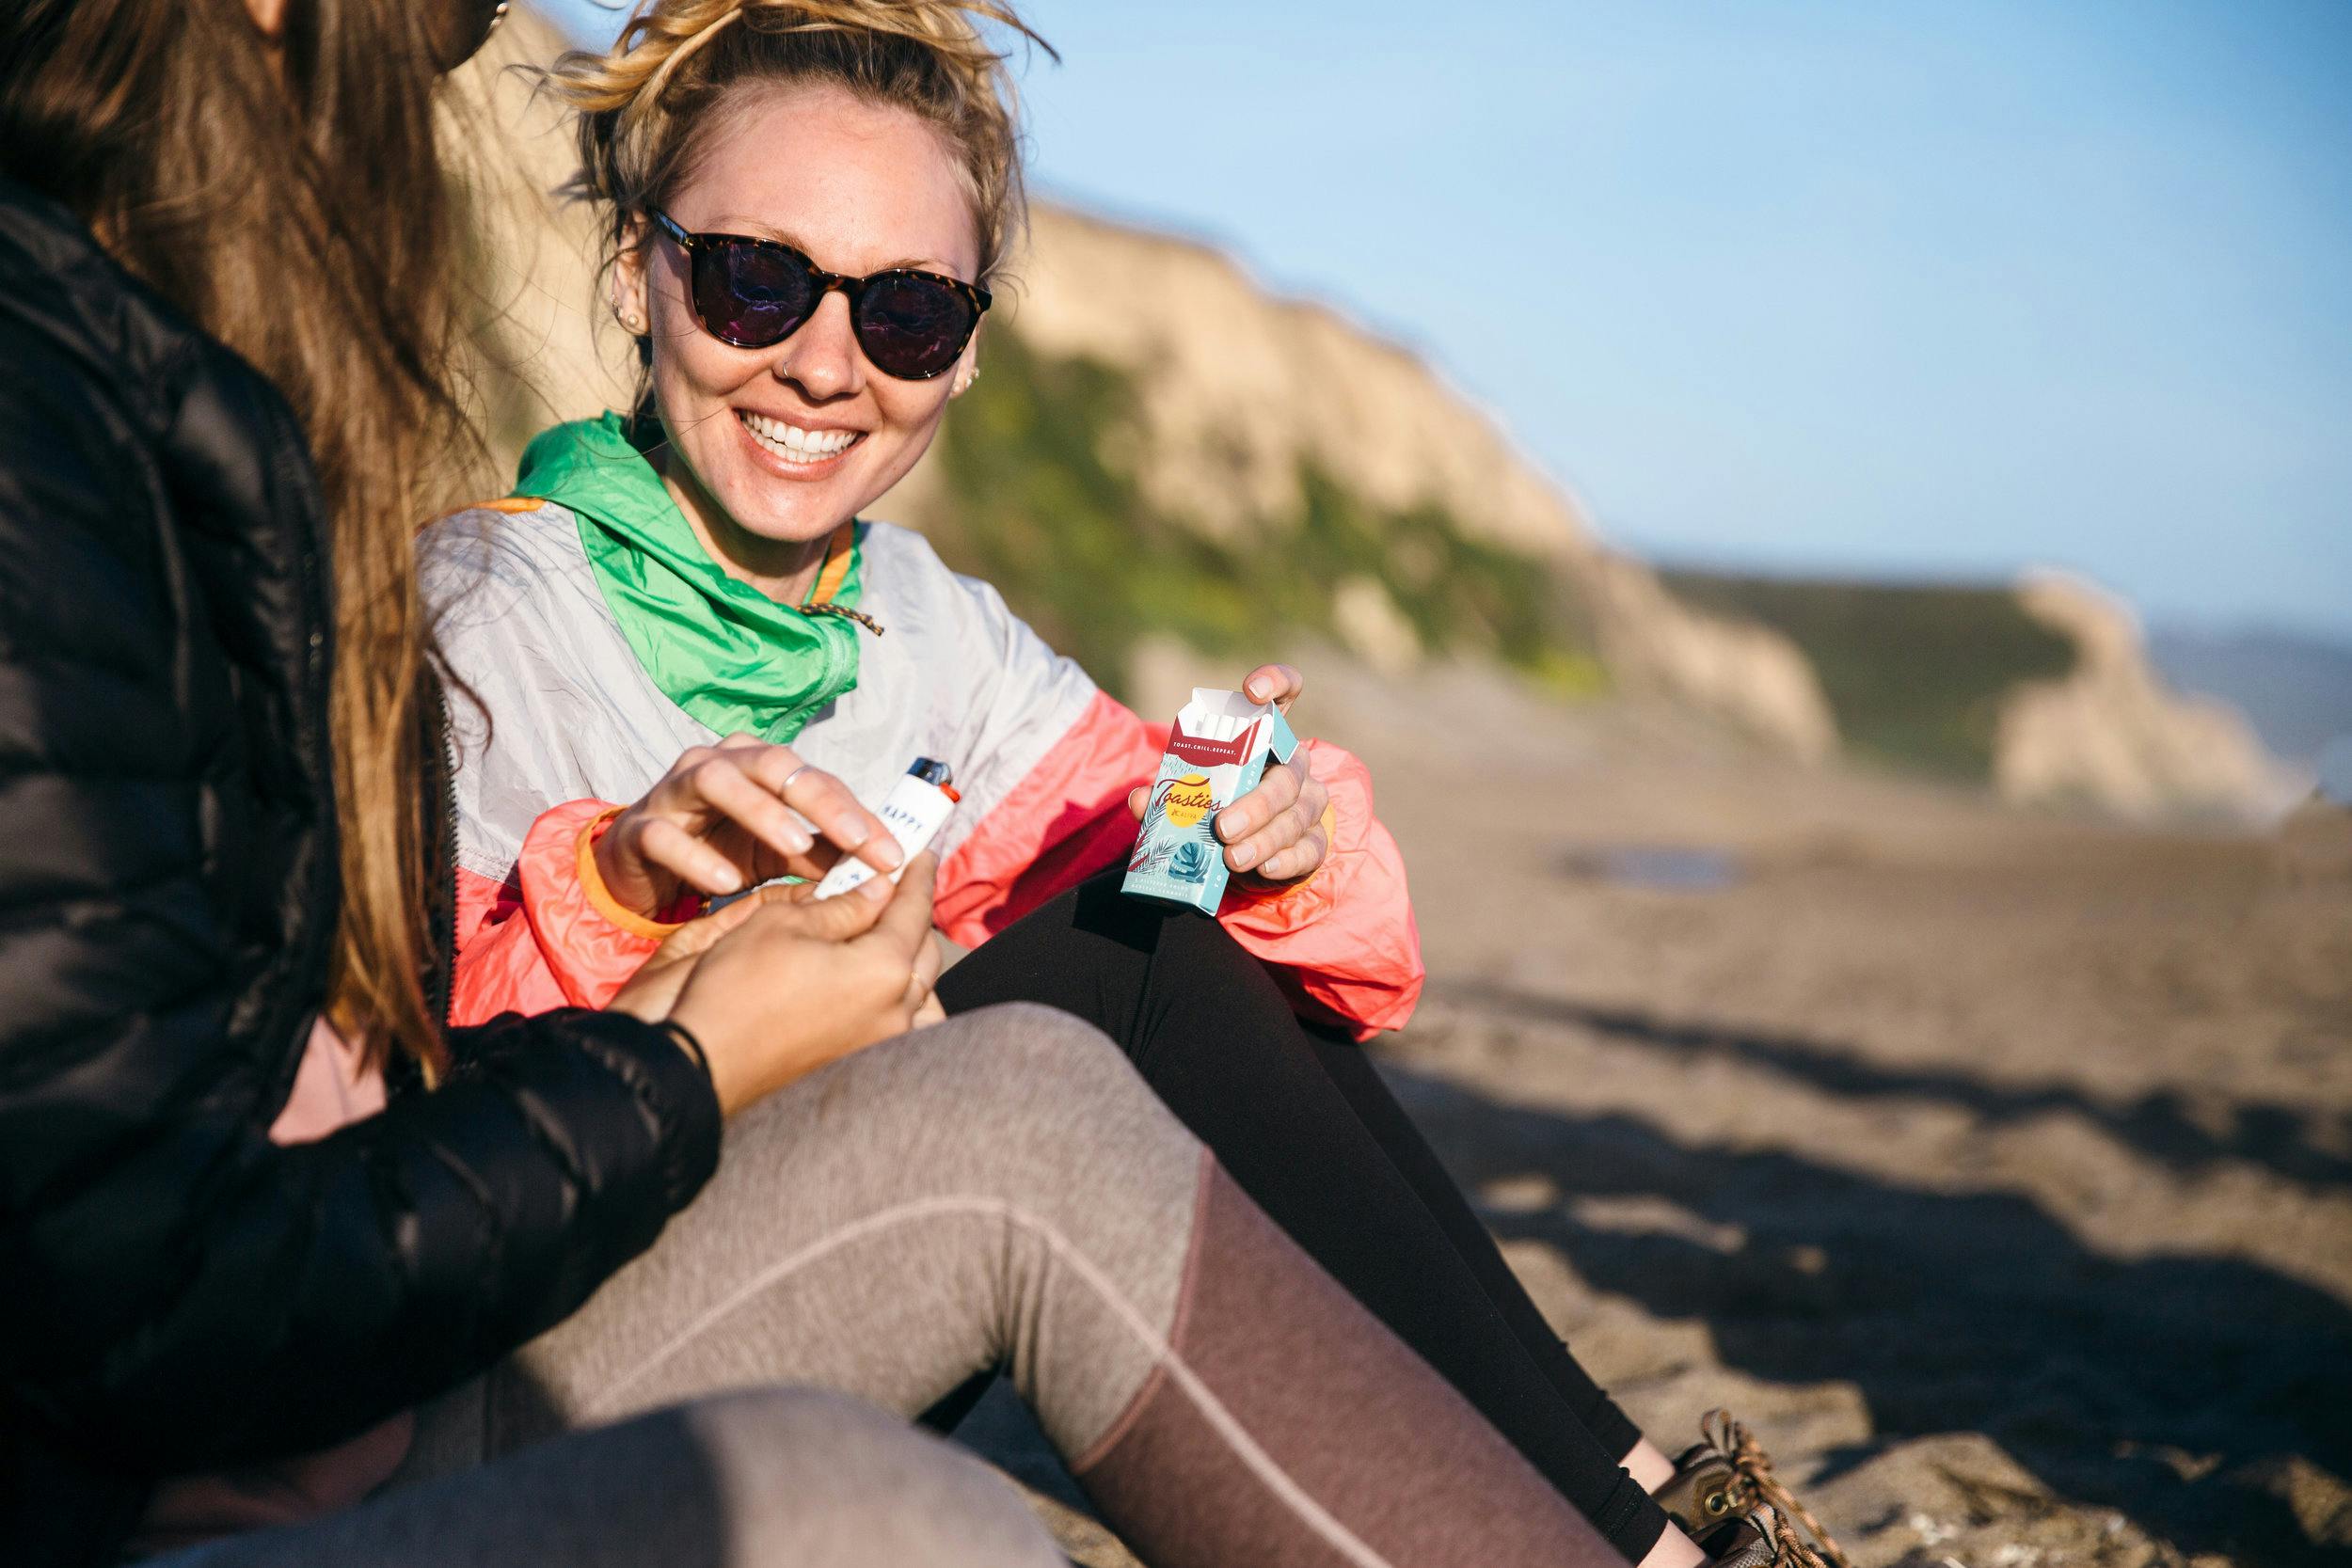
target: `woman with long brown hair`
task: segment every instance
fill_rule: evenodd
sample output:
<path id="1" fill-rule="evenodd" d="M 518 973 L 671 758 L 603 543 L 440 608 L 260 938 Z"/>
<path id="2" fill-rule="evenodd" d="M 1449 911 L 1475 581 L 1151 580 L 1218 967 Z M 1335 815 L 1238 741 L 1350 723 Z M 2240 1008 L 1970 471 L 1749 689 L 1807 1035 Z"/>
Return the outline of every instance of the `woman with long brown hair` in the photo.
<path id="1" fill-rule="evenodd" d="M 717 1158 L 721 1105 L 686 1030 L 612 1010 L 443 1033 L 448 957 L 431 913 L 449 871 L 433 775 L 441 755 L 412 579 L 410 518 L 465 433 L 443 373 L 452 345 L 449 223 L 432 131 L 434 77 L 473 52 L 504 7 L 468 0 L 18 0 L 0 19 L 0 778 L 15 819 L 0 860 L 0 1537 L 10 1563 L 92 1563 L 189 1538 L 332 1513 L 385 1481 L 410 1435 L 405 1411 L 566 1314 L 694 1196 Z M 657 1540 L 682 1557 L 861 1560 L 876 1543 L 913 1560 L 1054 1561 L 1020 1504 L 969 1463 L 838 1397 L 764 1390 L 652 1414 L 350 1520 L 347 1542 L 295 1538 L 278 1560 L 636 1562 Z M 845 991 L 831 1040 L 760 1030 L 771 1074 L 903 1027 L 907 957 L 878 953 L 865 1000 Z M 714 1052 L 758 1006 L 754 987 L 637 1011 L 704 1022 Z M 724 1482 L 766 1486 L 767 1512 L 728 1504 Z"/>
<path id="2" fill-rule="evenodd" d="M 0 1528 L 11 1562 L 199 1564 L 1048 1563 L 1051 1545 L 1001 1483 L 850 1394 L 911 1417 L 987 1370 L 1006 1369 L 1111 1522 L 1165 1568 L 1248 1560 L 1606 1564 L 1610 1550 L 1474 1413 L 1251 1207 L 1096 1030 L 1037 1006 L 991 1007 L 909 1033 L 931 979 L 932 858 L 824 904 L 751 898 L 677 931 L 608 1004 L 447 1028 L 453 836 L 434 657 L 413 600 L 407 538 L 462 425 L 448 391 L 447 226 L 433 150 L 433 82 L 495 23 L 485 0 L 22 0 L 0 13 L 0 785 L 12 812 L 0 874 Z M 843 800 L 831 831 L 882 844 L 882 825 Z"/>

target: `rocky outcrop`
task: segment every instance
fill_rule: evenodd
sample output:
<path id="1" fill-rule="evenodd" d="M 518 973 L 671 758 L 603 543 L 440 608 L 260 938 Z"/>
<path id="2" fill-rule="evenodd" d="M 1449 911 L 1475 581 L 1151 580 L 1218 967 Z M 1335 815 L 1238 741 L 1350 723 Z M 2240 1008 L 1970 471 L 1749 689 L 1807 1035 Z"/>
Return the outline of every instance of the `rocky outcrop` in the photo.
<path id="1" fill-rule="evenodd" d="M 2306 794 L 2311 786 L 2271 757 L 2238 713 L 2217 703 L 2178 695 L 2163 685 L 2146 657 L 2139 626 L 2129 609 L 2080 578 L 2038 572 L 2021 580 L 2015 592 L 2028 613 L 2068 637 L 2077 647 L 2076 667 L 2063 678 L 2027 683 L 2010 695 L 2000 714 L 1994 762 L 1994 783 L 2006 798 L 2032 802 L 2086 802 L 2127 816 L 2145 817 L 2201 813 L 2242 819 L 2274 818 Z"/>
<path id="2" fill-rule="evenodd" d="M 1499 427 L 1407 350 L 1376 338 L 1323 306 L 1273 297 L 1226 254 L 1194 242 L 1046 206 L 1035 214 L 1030 248 L 1018 264 L 1012 321 L 1029 342 L 1047 355 L 1099 358 L 1137 372 L 1146 438 L 1133 462 L 1148 499 L 1221 537 L 1297 511 L 1302 459 L 1341 480 L 1371 505 L 1391 512 L 1436 501 L 1491 541 L 1544 557 L 1586 556 L 1597 548 L 1586 522 L 1563 493 L 1514 450 Z"/>
<path id="3" fill-rule="evenodd" d="M 1626 689 L 1699 709 L 1801 756 L 1817 759 L 1836 749 L 1836 728 L 1808 663 L 1787 639 L 1762 626 L 1702 612 L 1676 599 L 1645 565 L 1607 549 L 1569 494 L 1518 451 L 1499 425 L 1407 349 L 1378 338 L 1323 306 L 1275 297 L 1220 250 L 1048 206 L 1038 211 L 1007 324 L 1043 354 L 1104 360 L 1132 373 L 1138 388 L 1140 432 L 1126 458 L 1153 506 L 1225 540 L 1297 513 L 1302 468 L 1321 469 L 1384 512 L 1439 506 L 1470 535 L 1546 562 L 1565 579 L 1613 678 Z M 1342 637 L 1379 666 L 1410 664 L 1410 637 L 1381 638 L 1402 619 L 1371 583 L 1337 584 Z"/>
<path id="4" fill-rule="evenodd" d="M 1839 748 L 1837 727 L 1812 665 L 1787 636 L 1758 623 L 1706 613 L 1673 594 L 1649 569 L 1625 557 L 1596 552 L 1578 576 L 1588 602 L 1602 658 L 1621 687 L 1706 711 L 1806 760 L 1825 760 Z"/>

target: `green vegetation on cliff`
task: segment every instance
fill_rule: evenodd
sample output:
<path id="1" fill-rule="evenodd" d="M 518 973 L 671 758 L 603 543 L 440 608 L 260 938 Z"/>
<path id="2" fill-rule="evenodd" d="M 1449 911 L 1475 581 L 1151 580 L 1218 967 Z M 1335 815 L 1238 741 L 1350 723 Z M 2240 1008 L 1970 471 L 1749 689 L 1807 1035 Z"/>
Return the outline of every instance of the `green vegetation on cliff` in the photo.
<path id="1" fill-rule="evenodd" d="M 1223 543 L 1150 507 L 1118 452 L 1135 437 L 1135 388 L 1127 372 L 1094 360 L 1045 357 L 1009 330 L 996 328 L 987 340 L 987 370 L 945 423 L 935 448 L 949 496 L 949 515 L 930 526 L 934 544 L 952 565 L 993 582 L 1016 610 L 1114 692 L 1124 685 L 1130 653 L 1147 634 L 1170 634 L 1208 655 L 1251 657 L 1274 651 L 1290 633 L 1338 641 L 1333 593 L 1343 581 L 1367 578 L 1382 587 L 1426 652 L 1490 656 L 1566 694 L 1598 686 L 1598 669 L 1570 599 L 1542 562 L 1470 537 L 1455 517 L 1435 505 L 1393 513 L 1367 505 L 1337 478 L 1310 466 L 1301 472 L 1302 505 L 1293 516 L 1265 518 L 1248 539 Z"/>
<path id="2" fill-rule="evenodd" d="M 2029 615 L 2010 590 L 1997 585 L 1898 585 L 1765 578 L 1672 569 L 1660 574 L 1673 593 L 1699 608 L 1764 623 L 1789 637 L 1812 662 L 1848 748 L 1887 763 L 1976 782 L 1990 777 L 1998 715 L 2003 700 L 2021 682 L 2064 676 L 2074 666 L 2075 652 L 2071 640 Z"/>

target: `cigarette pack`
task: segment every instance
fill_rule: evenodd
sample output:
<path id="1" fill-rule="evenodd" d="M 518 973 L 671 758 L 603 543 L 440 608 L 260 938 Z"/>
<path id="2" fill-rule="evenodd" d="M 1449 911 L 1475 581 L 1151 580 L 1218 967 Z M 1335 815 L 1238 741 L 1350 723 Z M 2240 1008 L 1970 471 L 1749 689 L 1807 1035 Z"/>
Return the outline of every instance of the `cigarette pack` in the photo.
<path id="1" fill-rule="evenodd" d="M 1213 827 L 1218 812 L 1258 785 L 1269 757 L 1288 763 L 1299 744 L 1275 705 L 1251 703 L 1241 692 L 1195 688 L 1191 701 L 1177 714 L 1121 888 L 1130 895 L 1183 905 L 1215 914 L 1231 874 Z"/>

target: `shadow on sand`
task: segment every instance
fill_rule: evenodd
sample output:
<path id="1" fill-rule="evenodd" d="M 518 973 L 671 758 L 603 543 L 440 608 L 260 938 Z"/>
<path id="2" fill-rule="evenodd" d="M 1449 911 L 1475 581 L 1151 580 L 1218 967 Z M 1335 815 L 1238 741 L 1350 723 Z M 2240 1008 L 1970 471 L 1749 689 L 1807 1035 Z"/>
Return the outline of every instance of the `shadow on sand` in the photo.
<path id="1" fill-rule="evenodd" d="M 1727 1151 L 1680 1144 L 1637 1117 L 1569 1115 L 1508 1106 L 1427 1074 L 1384 1062 L 1384 1075 L 1470 1191 L 1500 1179 L 1541 1174 L 1564 1197 L 1543 1212 L 1488 1214 L 1499 1235 L 1554 1245 L 1594 1289 L 1628 1297 L 1660 1318 L 1704 1320 L 1725 1364 L 1760 1379 L 1793 1384 L 1838 1380 L 1860 1387 L 1877 1433 L 1893 1437 L 1981 1431 L 2065 1497 L 2121 1511 L 2178 1547 L 2279 1564 L 2324 1559 L 2266 1478 L 2288 1455 L 2301 1455 L 2338 1478 L 2352 1472 L 2352 1313 L 2327 1293 L 2242 1259 L 2195 1257 L 2127 1261 L 2094 1253 L 2034 1201 L 2013 1194 L 1947 1195 L 1869 1180 L 1790 1154 Z M 1658 1196 L 1743 1238 L 1724 1251 L 1681 1236 L 1595 1227 L 1574 1217 L 1577 1196 Z M 1811 1062 L 1829 1053 L 1804 1045 L 1795 1059 Z M 1840 1468 L 1867 1455 L 1831 1456 Z"/>
<path id="2" fill-rule="evenodd" d="M 2277 1103 L 2247 1102 L 2210 1109 L 2202 1117 L 2185 1096 L 2164 1090 L 2121 1103 L 2103 1101 L 2060 1085 L 2011 1089 L 1938 1069 L 1890 1067 L 1865 1062 L 1853 1052 L 1797 1037 L 1669 1022 L 1638 1012 L 1601 1007 L 1481 982 L 1449 984 L 1443 998 L 1495 1016 L 1587 1028 L 1610 1037 L 1612 1043 L 1649 1049 L 1679 1058 L 1716 1054 L 1777 1072 L 1829 1093 L 1857 1099 L 1909 1099 L 1941 1102 L 1967 1109 L 1981 1124 L 1995 1125 L 2053 1114 L 2069 1114 L 2144 1156 L 2186 1173 L 2226 1162 L 2250 1164 L 2315 1188 L 2352 1187 L 2352 1118 Z"/>

